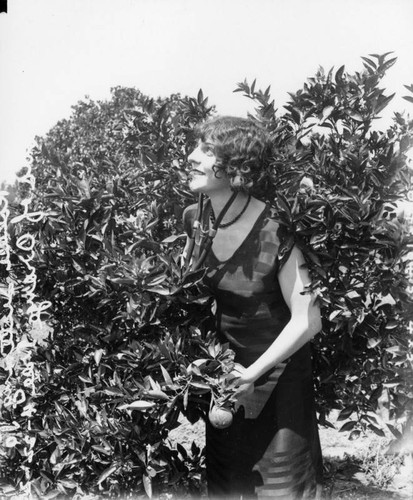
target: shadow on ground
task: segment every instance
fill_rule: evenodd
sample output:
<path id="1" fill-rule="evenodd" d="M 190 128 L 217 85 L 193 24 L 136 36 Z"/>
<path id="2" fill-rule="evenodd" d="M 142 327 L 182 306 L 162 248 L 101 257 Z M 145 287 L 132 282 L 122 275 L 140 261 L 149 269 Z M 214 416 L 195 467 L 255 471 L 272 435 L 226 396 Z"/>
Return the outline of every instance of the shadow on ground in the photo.
<path id="1" fill-rule="evenodd" d="M 369 483 L 364 472 L 354 457 L 349 456 L 344 459 L 329 459 L 325 460 L 325 471 L 323 495 L 323 500 L 403 500 L 409 499 L 413 498 L 412 491 L 408 489 L 407 481 L 400 487 L 399 491 L 394 491 L 388 487 L 380 488 Z M 395 485 L 389 485 L 390 488 Z"/>
<path id="2" fill-rule="evenodd" d="M 320 428 L 320 436 L 324 460 L 324 479 L 323 500 L 400 500 L 413 499 L 413 455 L 387 455 L 382 451 L 386 441 L 372 434 L 365 435 L 353 441 L 349 440 L 349 433 L 329 428 Z M 184 421 L 178 429 L 171 433 L 172 441 L 180 442 L 184 447 L 189 447 L 193 440 L 202 448 L 204 444 L 204 425 L 202 421 L 194 425 Z M 207 498 L 203 494 L 200 498 Z"/>

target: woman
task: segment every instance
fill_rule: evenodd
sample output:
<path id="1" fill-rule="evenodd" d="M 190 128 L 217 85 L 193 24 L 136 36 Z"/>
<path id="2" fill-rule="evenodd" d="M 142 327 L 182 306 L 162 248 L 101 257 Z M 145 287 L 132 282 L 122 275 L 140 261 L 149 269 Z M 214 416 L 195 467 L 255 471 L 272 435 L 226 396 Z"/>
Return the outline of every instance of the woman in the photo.
<path id="1" fill-rule="evenodd" d="M 208 490 L 210 498 L 283 498 L 287 499 L 314 498 L 319 495 L 322 462 L 314 405 L 309 341 L 321 328 L 320 312 L 311 294 L 302 292 L 310 281 L 301 251 L 295 247 L 281 260 L 279 253 L 278 225 L 272 216 L 270 207 L 249 193 L 263 183 L 271 150 L 269 138 L 265 130 L 250 120 L 231 117 L 218 117 L 197 128 L 198 144 L 189 157 L 189 188 L 208 198 L 201 211 L 195 204 L 184 211 L 184 224 L 189 237 L 186 251 L 196 265 L 207 266 L 205 281 L 215 299 L 216 305 L 215 317 L 218 335 L 222 342 L 229 342 L 236 355 L 239 399 L 233 422 L 227 429 L 216 429 L 207 421 L 206 436 L 206 455 Z"/>

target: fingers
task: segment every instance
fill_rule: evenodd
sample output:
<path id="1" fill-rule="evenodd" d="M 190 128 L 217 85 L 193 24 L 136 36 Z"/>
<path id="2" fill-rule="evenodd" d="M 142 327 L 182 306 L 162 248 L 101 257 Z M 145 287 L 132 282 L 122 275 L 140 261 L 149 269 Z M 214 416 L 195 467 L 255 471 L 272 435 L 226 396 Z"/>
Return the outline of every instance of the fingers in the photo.
<path id="1" fill-rule="evenodd" d="M 239 397 L 244 396 L 250 394 L 254 391 L 254 383 L 248 380 L 244 380 L 244 376 L 247 369 L 242 365 L 238 363 L 234 363 L 234 366 L 231 372 L 227 377 L 227 381 L 235 390 L 235 394 Z"/>
<path id="2" fill-rule="evenodd" d="M 245 383 L 247 384 L 240 384 L 236 389 L 236 395 L 238 396 L 242 396 L 250 394 L 254 391 L 254 385 L 249 383 Z"/>
<path id="3" fill-rule="evenodd" d="M 234 363 L 234 365 L 232 371 L 227 375 L 226 380 L 231 383 L 233 383 L 237 385 L 236 381 L 242 378 L 242 376 L 246 369 L 242 365 L 238 363 Z"/>

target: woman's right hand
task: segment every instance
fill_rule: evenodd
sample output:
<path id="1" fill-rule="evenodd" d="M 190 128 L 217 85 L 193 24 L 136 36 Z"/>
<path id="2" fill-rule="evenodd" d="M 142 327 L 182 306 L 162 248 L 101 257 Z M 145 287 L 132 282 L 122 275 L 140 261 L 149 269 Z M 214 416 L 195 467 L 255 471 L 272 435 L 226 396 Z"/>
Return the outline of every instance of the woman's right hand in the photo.
<path id="1" fill-rule="evenodd" d="M 244 366 L 236 362 L 232 371 L 230 374 L 230 380 L 234 381 L 236 389 L 236 395 L 239 397 L 244 396 L 250 394 L 254 391 L 254 382 L 243 382 L 243 376 L 246 370 Z"/>

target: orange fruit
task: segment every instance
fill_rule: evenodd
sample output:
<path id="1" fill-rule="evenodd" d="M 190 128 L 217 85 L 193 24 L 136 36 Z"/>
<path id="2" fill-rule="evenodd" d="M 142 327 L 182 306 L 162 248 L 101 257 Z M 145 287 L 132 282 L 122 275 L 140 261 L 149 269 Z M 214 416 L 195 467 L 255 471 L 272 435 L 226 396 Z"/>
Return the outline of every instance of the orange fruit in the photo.
<path id="1" fill-rule="evenodd" d="M 220 429 L 224 429 L 228 427 L 232 424 L 233 420 L 233 413 L 228 409 L 218 406 L 213 406 L 209 413 L 209 420 L 213 427 Z"/>

